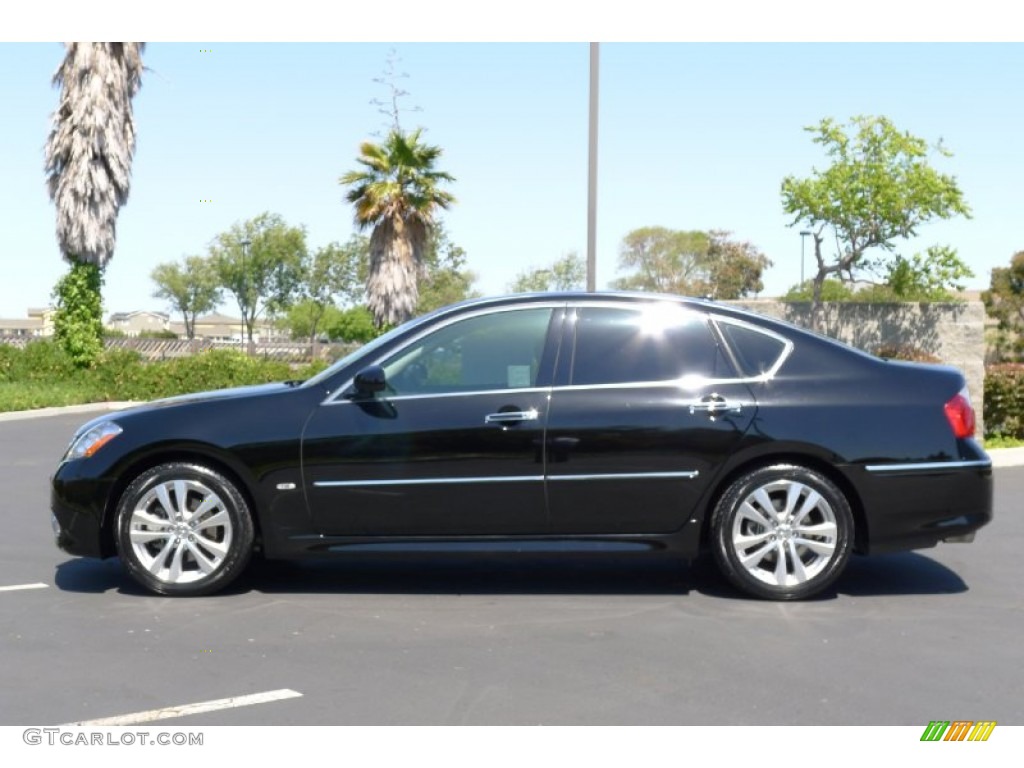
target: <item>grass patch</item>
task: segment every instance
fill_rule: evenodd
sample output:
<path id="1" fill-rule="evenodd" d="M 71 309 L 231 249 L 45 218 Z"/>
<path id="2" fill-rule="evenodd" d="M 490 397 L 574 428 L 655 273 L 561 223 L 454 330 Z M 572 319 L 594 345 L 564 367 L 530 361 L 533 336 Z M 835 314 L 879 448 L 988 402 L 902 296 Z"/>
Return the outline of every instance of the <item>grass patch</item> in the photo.
<path id="1" fill-rule="evenodd" d="M 1024 440 L 1010 436 L 1004 436 L 998 435 L 985 438 L 983 444 L 985 449 L 1013 448 L 1020 447 L 1024 447 Z"/>

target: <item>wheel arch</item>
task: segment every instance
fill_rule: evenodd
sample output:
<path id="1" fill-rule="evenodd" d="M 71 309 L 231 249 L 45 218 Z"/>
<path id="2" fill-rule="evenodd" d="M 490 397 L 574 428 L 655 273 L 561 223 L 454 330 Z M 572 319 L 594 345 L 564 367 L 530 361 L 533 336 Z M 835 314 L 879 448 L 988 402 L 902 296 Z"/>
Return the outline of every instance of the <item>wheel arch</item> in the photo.
<path id="1" fill-rule="evenodd" d="M 250 509 L 255 536 L 254 551 L 259 552 L 261 548 L 262 536 L 256 495 L 247 471 L 240 465 L 213 446 L 202 443 L 159 447 L 123 461 L 116 472 L 116 480 L 106 501 L 101 532 L 101 543 L 104 558 L 116 555 L 116 526 L 117 508 L 128 486 L 143 473 L 159 465 L 178 462 L 201 465 L 221 474 L 234 484 Z"/>
<path id="2" fill-rule="evenodd" d="M 844 473 L 822 457 L 806 451 L 794 450 L 749 457 L 729 467 L 718 479 L 706 497 L 702 512 L 700 539 L 700 551 L 707 551 L 710 543 L 711 521 L 716 506 L 729 487 L 742 476 L 759 469 L 779 465 L 801 466 L 819 473 L 835 484 L 844 495 L 850 507 L 854 522 L 854 552 L 865 553 L 868 549 L 869 533 L 867 519 L 861 497 L 854 485 Z"/>

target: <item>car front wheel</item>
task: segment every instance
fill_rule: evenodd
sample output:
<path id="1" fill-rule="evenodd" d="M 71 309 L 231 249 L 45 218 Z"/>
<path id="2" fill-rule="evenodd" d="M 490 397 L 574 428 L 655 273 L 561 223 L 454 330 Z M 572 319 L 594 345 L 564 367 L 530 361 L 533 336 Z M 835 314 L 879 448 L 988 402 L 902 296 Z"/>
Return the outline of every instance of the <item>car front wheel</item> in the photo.
<path id="1" fill-rule="evenodd" d="M 129 574 L 144 587 L 158 594 L 183 596 L 208 594 L 221 589 L 237 577 L 247 564 L 253 550 L 254 530 L 248 506 L 235 484 L 222 475 L 204 466 L 185 463 L 167 463 L 144 472 L 127 487 L 119 502 L 117 516 L 117 544 L 120 557 Z"/>
<path id="2" fill-rule="evenodd" d="M 761 598 L 787 600 L 806 598 L 821 592 L 839 576 L 848 561 L 853 541 L 853 519 L 849 504 L 843 493 L 826 477 L 805 467 L 786 465 L 759 468 L 739 478 L 726 490 L 714 510 L 711 530 L 713 555 L 720 571 L 742 591 Z"/>

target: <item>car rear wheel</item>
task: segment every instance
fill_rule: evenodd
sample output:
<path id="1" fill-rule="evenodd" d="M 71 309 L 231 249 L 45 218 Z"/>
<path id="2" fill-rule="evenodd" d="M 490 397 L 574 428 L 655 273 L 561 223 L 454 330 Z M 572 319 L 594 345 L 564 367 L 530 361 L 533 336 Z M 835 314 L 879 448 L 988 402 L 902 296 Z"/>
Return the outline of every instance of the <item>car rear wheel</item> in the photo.
<path id="1" fill-rule="evenodd" d="M 117 515 L 117 544 L 120 557 L 129 574 L 147 589 L 162 595 L 202 595 L 218 591 L 235 579 L 245 567 L 252 553 L 254 536 L 252 518 L 244 498 L 234 484 L 222 475 L 205 466 L 183 463 L 167 463 L 144 472 L 127 487 L 119 503 Z"/>
<path id="2" fill-rule="evenodd" d="M 758 469 L 743 476 L 730 485 L 716 506 L 712 520 L 712 550 L 717 566 L 729 581 L 746 593 L 762 598 L 784 600 L 807 598 L 821 592 L 839 576 L 848 561 L 853 541 L 853 519 L 849 504 L 843 493 L 823 475 L 802 466 L 778 465 Z"/>

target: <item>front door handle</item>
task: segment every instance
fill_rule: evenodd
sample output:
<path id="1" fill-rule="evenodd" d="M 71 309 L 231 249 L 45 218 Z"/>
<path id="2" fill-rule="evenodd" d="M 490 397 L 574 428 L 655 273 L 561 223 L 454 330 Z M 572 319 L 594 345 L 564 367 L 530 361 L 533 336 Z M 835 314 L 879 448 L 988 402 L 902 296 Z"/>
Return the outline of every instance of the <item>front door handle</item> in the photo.
<path id="1" fill-rule="evenodd" d="M 505 411 L 489 414 L 485 416 L 485 424 L 500 424 L 505 425 L 515 423 L 538 420 L 539 416 L 537 409 L 530 409 L 526 411 Z"/>
<path id="2" fill-rule="evenodd" d="M 729 412 L 736 413 L 740 413 L 742 409 L 742 404 L 732 404 L 725 398 L 717 394 L 713 394 L 702 398 L 699 402 L 690 404 L 689 409 L 690 413 L 692 414 L 698 411 L 703 411 L 713 415 Z"/>

